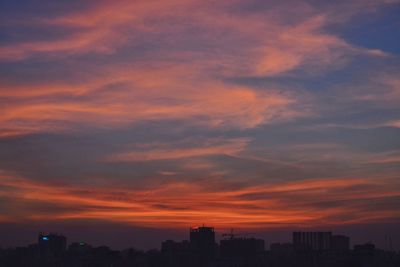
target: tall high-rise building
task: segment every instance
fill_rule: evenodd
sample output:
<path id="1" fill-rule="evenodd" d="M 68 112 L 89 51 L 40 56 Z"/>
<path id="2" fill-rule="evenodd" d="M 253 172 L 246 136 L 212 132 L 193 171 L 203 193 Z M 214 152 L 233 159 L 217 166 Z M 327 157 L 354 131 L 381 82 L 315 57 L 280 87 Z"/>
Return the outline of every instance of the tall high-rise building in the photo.
<path id="1" fill-rule="evenodd" d="M 331 249 L 332 236 L 332 232 L 293 232 L 293 244 L 295 249 L 298 250 L 308 249 L 311 250 L 324 250 Z"/>
<path id="2" fill-rule="evenodd" d="M 190 230 L 190 243 L 192 248 L 195 252 L 195 253 L 199 255 L 201 259 L 205 260 L 214 258 L 216 253 L 215 232 L 213 227 L 207 227 L 203 226 L 201 227 L 191 227 Z"/>
<path id="3" fill-rule="evenodd" d="M 38 237 L 38 243 L 39 247 L 40 255 L 43 259 L 51 260 L 61 256 L 66 250 L 66 243 L 67 245 L 66 237 L 62 235 L 60 235 L 56 233 L 50 233 L 46 234 L 41 232 Z"/>

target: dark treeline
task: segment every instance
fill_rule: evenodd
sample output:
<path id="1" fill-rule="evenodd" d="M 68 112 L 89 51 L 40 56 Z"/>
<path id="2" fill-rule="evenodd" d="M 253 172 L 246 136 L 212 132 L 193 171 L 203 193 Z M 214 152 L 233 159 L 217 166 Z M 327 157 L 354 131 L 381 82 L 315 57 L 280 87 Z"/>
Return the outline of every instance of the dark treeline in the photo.
<path id="1" fill-rule="evenodd" d="M 162 241 L 161 250 L 140 251 L 132 248 L 118 251 L 105 246 L 94 247 L 84 242 L 77 242 L 67 245 L 67 239 L 62 235 L 54 233 L 39 233 L 38 242 L 29 246 L 6 249 L 0 249 L 0 267 L 7 267 L 48 267 L 52 266 L 69 267 L 129 267 L 265 267 L 400 267 L 400 253 L 392 250 L 379 250 L 371 243 L 356 245 L 350 249 L 350 238 L 340 235 L 334 235 L 330 232 L 294 232 L 292 243 L 275 243 L 270 245 L 269 249 L 265 249 L 265 244 L 264 240 L 233 233 L 225 234 L 223 239 L 218 245 L 215 241 L 215 232 L 212 227 L 203 227 L 190 228 L 190 235 L 188 240 L 178 242 L 170 240 Z"/>

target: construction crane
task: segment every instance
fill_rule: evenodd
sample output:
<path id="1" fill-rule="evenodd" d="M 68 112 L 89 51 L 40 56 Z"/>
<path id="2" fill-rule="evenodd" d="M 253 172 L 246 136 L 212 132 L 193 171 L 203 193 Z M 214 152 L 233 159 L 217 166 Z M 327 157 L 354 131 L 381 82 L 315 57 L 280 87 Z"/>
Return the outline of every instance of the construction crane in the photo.
<path id="1" fill-rule="evenodd" d="M 224 233 L 223 232 L 222 237 L 229 237 L 229 239 L 233 239 L 238 236 L 242 236 L 253 235 L 256 233 L 240 233 L 236 234 L 234 233 L 234 229 L 231 229 L 229 233 Z"/>

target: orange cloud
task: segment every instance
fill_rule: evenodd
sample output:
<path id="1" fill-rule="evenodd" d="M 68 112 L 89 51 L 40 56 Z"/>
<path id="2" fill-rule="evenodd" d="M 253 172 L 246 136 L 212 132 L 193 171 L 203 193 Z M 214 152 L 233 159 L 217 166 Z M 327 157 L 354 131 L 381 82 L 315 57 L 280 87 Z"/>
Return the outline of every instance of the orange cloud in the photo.
<path id="1" fill-rule="evenodd" d="M 41 131 L 56 131 L 68 129 L 70 123 L 78 124 L 82 123 L 97 126 L 120 126 L 150 119 L 187 119 L 213 127 L 227 127 L 250 128 L 261 124 L 289 119 L 305 115 L 290 105 L 296 102 L 294 97 L 276 90 L 257 91 L 246 87 L 231 86 L 217 81 L 199 81 L 195 70 L 180 65 L 174 68 L 142 69 L 133 68 L 126 70 L 113 70 L 106 75 L 98 78 L 94 78 L 76 85 L 46 85 L 42 87 L 35 85 L 14 90 L 10 87 L 6 89 L 5 94 L 10 100 L 9 104 L 4 105 L 1 109 L 0 124 L 5 136 L 10 135 Z M 123 89 L 103 89 L 114 84 Z"/>
<path id="2" fill-rule="evenodd" d="M 56 220 L 67 219 L 82 219 L 86 218 L 115 221 L 144 226 L 171 227 L 187 226 L 205 221 L 218 227 L 239 227 L 248 228 L 265 226 L 274 227 L 284 227 L 290 225 L 305 225 L 310 226 L 324 224 L 328 225 L 377 221 L 399 216 L 398 210 L 393 207 L 382 206 L 381 210 L 370 210 L 368 202 L 372 200 L 383 201 L 387 198 L 400 196 L 396 188 L 399 184 L 393 180 L 394 184 L 389 186 L 387 181 L 374 181 L 370 179 L 352 178 L 321 180 L 314 180 L 260 185 L 251 187 L 219 191 L 214 189 L 210 184 L 204 184 L 193 182 L 173 182 L 145 188 L 92 188 L 84 186 L 77 187 L 70 185 L 61 186 L 34 182 L 3 173 L 0 182 L 3 187 L 12 188 L 6 192 L 2 191 L 0 196 L 7 196 L 13 202 L 42 203 L 41 206 L 50 203 L 59 207 L 60 212 L 36 212 L 28 207 L 17 215 L 11 210 L 2 219 L 10 220 L 17 218 L 27 220 L 46 220 L 50 217 Z M 63 212 L 63 207 L 69 208 Z"/>

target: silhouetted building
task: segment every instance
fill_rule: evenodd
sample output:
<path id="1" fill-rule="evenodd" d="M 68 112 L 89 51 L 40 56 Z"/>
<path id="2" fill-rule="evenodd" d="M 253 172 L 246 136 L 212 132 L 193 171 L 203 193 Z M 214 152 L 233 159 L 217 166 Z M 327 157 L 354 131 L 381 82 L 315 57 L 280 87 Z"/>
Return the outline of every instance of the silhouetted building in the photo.
<path id="1" fill-rule="evenodd" d="M 163 256 L 163 259 L 165 263 L 165 266 L 186 266 L 190 265 L 193 255 L 190 244 L 188 241 L 176 242 L 171 240 L 167 240 L 161 243 L 161 252 Z"/>
<path id="2" fill-rule="evenodd" d="M 174 254 L 179 253 L 186 250 L 190 250 L 190 244 L 189 242 L 185 240 L 181 242 L 177 242 L 172 240 L 167 240 L 161 243 L 161 252 L 164 253 L 169 253 Z"/>
<path id="3" fill-rule="evenodd" d="M 342 235 L 332 235 L 331 240 L 331 249 L 335 250 L 339 250 L 341 251 L 350 249 L 350 238 L 346 236 Z"/>
<path id="4" fill-rule="evenodd" d="M 367 244 L 362 244 L 354 245 L 354 251 L 374 251 L 375 249 L 375 245 L 370 243 L 365 243 Z"/>
<path id="5" fill-rule="evenodd" d="M 84 242 L 72 242 L 68 247 L 68 254 L 69 262 L 68 262 L 70 266 L 87 266 L 91 263 L 95 262 L 95 260 L 91 253 L 92 251 L 92 246 L 91 246 Z"/>
<path id="6" fill-rule="evenodd" d="M 354 253 L 356 253 L 358 255 L 373 255 L 375 251 L 375 245 L 370 243 L 368 243 L 364 244 L 354 245 Z"/>
<path id="7" fill-rule="evenodd" d="M 229 238 L 231 239 L 220 240 L 220 253 L 221 257 L 228 258 L 245 258 L 254 257 L 259 254 L 263 252 L 265 248 L 265 244 L 264 240 L 260 239 L 252 238 Z"/>
<path id="8" fill-rule="evenodd" d="M 86 253 L 92 248 L 91 246 L 84 242 L 73 242 L 75 243 L 71 243 L 68 247 L 68 251 L 71 253 L 79 254 Z"/>
<path id="9" fill-rule="evenodd" d="M 215 232 L 213 227 L 207 227 L 204 226 L 200 227 L 190 227 L 190 243 L 191 247 L 195 253 L 199 256 L 200 260 L 209 260 L 214 258 L 216 254 L 217 245 L 215 242 Z"/>
<path id="10" fill-rule="evenodd" d="M 66 251 L 66 237 L 56 234 L 40 234 L 38 243 L 23 247 L 0 249 L 0 267 L 134 267 L 268 267 L 400 267 L 400 252 L 386 251 L 375 248 L 375 245 L 369 243 L 354 246 L 353 250 L 348 249 L 349 238 L 344 236 L 330 236 L 330 243 L 331 250 L 324 250 L 327 246 L 326 240 L 329 239 L 329 232 L 316 232 L 308 233 L 296 232 L 293 236 L 299 247 L 304 249 L 295 249 L 291 243 L 271 244 L 270 251 L 264 251 L 264 241 L 256 238 L 243 238 L 244 234 L 234 235 L 232 230 L 230 234 L 222 234 L 230 238 L 221 241 L 220 255 L 216 249 L 214 229 L 209 227 L 190 228 L 191 241 L 176 242 L 169 239 L 162 243 L 161 252 L 157 250 L 142 251 L 131 248 L 122 251 L 114 250 L 105 246 L 93 247 L 83 242 L 71 243 Z"/>
<path id="11" fill-rule="evenodd" d="M 267 254 L 267 263 L 269 263 L 264 265 L 264 266 L 273 267 L 291 267 L 295 266 L 298 261 L 297 257 L 295 257 L 295 251 L 292 243 L 272 243 L 270 246 L 270 250 Z"/>
<path id="12" fill-rule="evenodd" d="M 292 252 L 293 250 L 293 244 L 291 243 L 272 243 L 270 246 L 270 251 L 274 253 L 283 253 Z"/>
<path id="13" fill-rule="evenodd" d="M 52 260 L 60 257 L 65 253 L 66 249 L 66 238 L 65 236 L 54 233 L 44 234 L 46 233 L 40 233 L 38 237 L 38 243 L 40 255 L 41 258 L 47 260 Z"/>
<path id="14" fill-rule="evenodd" d="M 293 232 L 293 244 L 295 249 L 298 250 L 326 250 L 331 248 L 332 233 L 330 232 Z"/>

